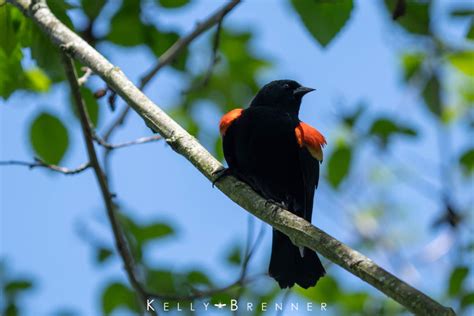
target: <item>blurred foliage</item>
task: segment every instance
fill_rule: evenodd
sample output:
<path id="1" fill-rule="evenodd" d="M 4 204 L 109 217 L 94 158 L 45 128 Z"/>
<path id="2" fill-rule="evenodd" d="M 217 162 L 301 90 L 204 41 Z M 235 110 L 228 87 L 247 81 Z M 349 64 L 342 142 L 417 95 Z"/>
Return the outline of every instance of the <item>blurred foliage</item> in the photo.
<path id="1" fill-rule="evenodd" d="M 350 17 L 353 9 L 353 0 L 340 0 L 332 1 L 320 0 L 308 1 L 292 0 L 291 2 L 294 8 L 300 17 L 305 27 L 310 33 L 323 47 L 328 45 L 344 26 Z"/>
<path id="2" fill-rule="evenodd" d="M 12 276 L 11 271 L 10 272 L 11 267 L 7 266 L 5 260 L 0 260 L 0 314 L 4 316 L 16 316 L 22 314 L 22 309 L 19 303 L 20 297 L 23 296 L 34 289 L 34 282 L 29 278 Z"/>
<path id="3" fill-rule="evenodd" d="M 404 9 L 392 19 L 399 0 L 384 0 L 379 3 L 389 25 L 404 38 L 424 45 L 408 45 L 399 50 L 401 79 L 406 86 L 416 90 L 427 114 L 425 118 L 440 130 L 465 124 L 474 125 L 474 16 L 472 8 L 456 7 L 449 14 L 452 20 L 469 20 L 464 44 L 453 46 L 438 36 L 432 26 L 436 20 L 431 1 L 406 0 Z M 202 44 L 204 49 L 186 50 L 169 66 L 188 83 L 178 103 L 168 113 L 223 160 L 222 143 L 216 128 L 201 123 L 198 115 L 204 109 L 212 109 L 218 116 L 236 107 L 245 107 L 261 86 L 260 75 L 274 65 L 271 57 L 254 49 L 255 29 L 235 30 L 225 24 L 217 35 L 220 43 L 214 52 L 215 35 L 206 37 Z M 158 58 L 183 34 L 161 24 L 161 16 L 190 8 L 191 0 L 124 0 L 117 4 L 115 11 L 108 9 L 109 2 L 102 0 L 83 0 L 77 1 L 49 0 L 48 4 L 61 21 L 77 32 L 94 47 L 99 44 L 123 48 L 142 47 Z M 57 49 L 39 29 L 12 6 L 0 2 L 0 97 L 6 100 L 14 94 L 35 93 L 50 93 L 53 87 L 65 88 L 65 78 Z M 395 114 L 372 111 L 369 103 L 356 104 L 354 111 L 346 111 L 340 115 L 339 127 L 343 134 L 332 141 L 324 162 L 325 173 L 321 181 L 327 182 L 329 189 L 343 196 L 346 191 L 361 187 L 357 174 L 361 152 L 372 145 L 389 154 L 395 139 L 405 142 L 417 140 L 425 131 L 415 122 L 402 120 Z M 126 236 L 148 290 L 157 293 L 185 297 L 190 294 L 217 288 L 222 285 L 211 271 L 189 268 L 178 271 L 151 263 L 145 254 L 153 244 L 171 241 L 180 232 L 171 224 L 163 221 L 141 222 L 117 209 Z M 397 315 L 407 313 L 399 305 L 366 289 L 354 290 L 346 289 L 345 280 L 331 275 L 322 279 L 316 288 L 305 290 L 296 287 L 290 294 L 318 304 L 324 301 L 335 308 L 335 314 L 370 315 Z M 349 28 L 358 3 L 351 0 L 288 0 L 288 8 L 300 24 L 324 50 Z M 71 130 L 67 115 L 42 111 L 29 122 L 30 145 L 37 156 L 51 164 L 60 164 L 68 150 Z M 458 312 L 467 314 L 473 311 L 474 301 L 471 267 L 461 260 L 451 263 L 452 271 L 446 283 L 445 303 L 454 305 Z M 137 313 L 141 309 L 134 292 L 122 279 L 108 280 L 101 289 L 101 311 L 105 314 Z M 377 200 L 373 205 L 360 207 L 359 213 L 353 218 L 361 241 L 359 247 L 372 250 L 386 240 L 377 233 L 386 205 Z M 231 298 L 246 297 L 257 303 L 282 301 L 282 293 L 272 282 L 272 286 L 237 286 L 210 296 L 211 303 L 230 303 Z M 2 297 L 1 315 L 19 315 L 18 297 L 30 292 L 34 285 L 28 278 L 10 278 L 1 265 Z M 96 100 L 97 91 L 104 88 L 87 82 L 81 89 L 93 125 L 98 128 L 111 117 L 111 113 L 101 110 L 103 100 Z M 460 173 L 470 182 L 474 173 L 474 147 L 472 142 L 452 154 L 450 173 Z M 105 268 L 111 262 L 118 260 L 113 244 L 92 241 L 93 257 L 98 266 Z M 223 269 L 232 271 L 243 265 L 245 255 L 240 243 L 223 250 L 225 260 Z M 72 9 L 86 20 L 76 30 L 70 16 Z M 148 17 L 144 8 L 160 10 L 156 20 Z M 96 31 L 96 19 L 107 26 L 103 35 Z M 463 212 L 463 206 L 442 208 L 454 214 Z M 195 56 L 210 60 L 208 64 L 190 62 Z M 447 72 L 456 78 L 455 83 L 447 82 Z M 75 109 L 69 96 L 72 117 L 76 117 Z M 454 200 L 455 193 L 442 192 Z M 469 216 L 458 216 L 459 222 Z M 254 316 L 263 313 L 257 309 Z"/>

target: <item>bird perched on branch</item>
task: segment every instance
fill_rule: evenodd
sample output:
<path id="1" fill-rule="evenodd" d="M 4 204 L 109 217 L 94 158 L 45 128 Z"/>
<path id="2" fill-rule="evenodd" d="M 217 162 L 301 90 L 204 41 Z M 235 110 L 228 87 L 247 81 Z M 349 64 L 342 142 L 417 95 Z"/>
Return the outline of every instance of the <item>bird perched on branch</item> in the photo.
<path id="1" fill-rule="evenodd" d="M 262 88 L 253 99 L 247 109 L 234 109 L 222 117 L 219 128 L 223 141 L 224 155 L 229 167 L 221 174 L 231 174 L 248 184 L 265 198 L 282 206 L 302 218 L 311 222 L 314 193 L 318 185 L 319 175 L 319 165 L 323 159 L 322 149 L 326 142 L 324 136 L 317 130 L 298 118 L 302 97 L 315 89 L 304 87 L 292 80 L 277 80 L 269 83 Z M 308 248 L 297 248 L 286 235 L 274 229 L 269 273 L 279 284 L 281 288 L 292 287 L 295 283 L 304 288 L 314 286 L 325 271 L 316 253 Z"/>

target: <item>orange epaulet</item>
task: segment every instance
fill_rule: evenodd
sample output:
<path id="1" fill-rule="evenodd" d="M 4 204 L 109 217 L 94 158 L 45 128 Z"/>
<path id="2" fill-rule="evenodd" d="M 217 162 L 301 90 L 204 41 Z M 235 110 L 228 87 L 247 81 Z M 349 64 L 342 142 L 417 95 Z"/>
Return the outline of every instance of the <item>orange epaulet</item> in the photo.
<path id="1" fill-rule="evenodd" d="M 223 116 L 220 121 L 219 126 L 220 133 L 223 137 L 224 136 L 227 130 L 234 120 L 235 120 L 242 115 L 243 109 L 234 109 L 224 115 Z"/>
<path id="2" fill-rule="evenodd" d="M 295 129 L 295 133 L 297 141 L 300 147 L 305 146 L 313 157 L 321 162 L 323 159 L 323 153 L 322 149 L 326 144 L 326 139 L 318 130 L 311 126 L 301 121 Z"/>

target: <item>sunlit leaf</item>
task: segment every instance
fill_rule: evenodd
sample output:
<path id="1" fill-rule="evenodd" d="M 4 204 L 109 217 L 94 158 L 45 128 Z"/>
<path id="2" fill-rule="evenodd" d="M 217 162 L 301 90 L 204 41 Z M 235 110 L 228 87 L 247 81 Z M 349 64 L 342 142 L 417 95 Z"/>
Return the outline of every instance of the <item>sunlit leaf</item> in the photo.
<path id="1" fill-rule="evenodd" d="M 405 13 L 401 16 L 397 18 L 396 22 L 409 32 L 415 34 L 424 35 L 428 35 L 430 32 L 430 5 L 429 1 L 425 2 L 418 1 L 412 0 L 406 0 L 406 6 Z M 393 12 L 394 9 L 398 0 L 385 0 L 385 3 L 390 13 Z"/>
<path id="2" fill-rule="evenodd" d="M 34 150 L 38 156 L 48 163 L 53 164 L 58 164 L 61 160 L 68 149 L 69 141 L 68 131 L 63 123 L 55 116 L 46 112 L 42 112 L 36 116 L 31 125 L 30 130 L 30 141 Z"/>
<path id="3" fill-rule="evenodd" d="M 0 50 L 0 97 L 7 99 L 11 94 L 21 87 L 21 83 L 22 83 L 24 79 L 24 75 L 21 63 L 22 56 L 21 48 L 17 46 L 13 54 L 7 56 L 4 51 Z"/>
<path id="4" fill-rule="evenodd" d="M 460 52 L 450 55 L 449 59 L 452 65 L 458 70 L 465 74 L 470 76 L 474 76 L 474 51 L 462 51 L 464 52 Z"/>
<path id="5" fill-rule="evenodd" d="M 441 89 L 438 77 L 434 74 L 428 81 L 423 91 L 423 95 L 425 103 L 430 111 L 434 114 L 439 117 L 442 111 L 441 99 L 440 92 L 441 94 Z"/>
<path id="6" fill-rule="evenodd" d="M 37 92 L 45 92 L 49 90 L 51 83 L 50 79 L 49 78 L 41 69 L 37 68 L 34 68 L 29 70 L 25 71 L 25 84 L 26 88 L 32 91 Z"/>
<path id="7" fill-rule="evenodd" d="M 459 294 L 463 287 L 463 284 L 465 280 L 469 273 L 469 268 L 466 266 L 459 266 L 455 268 L 451 274 L 449 281 L 449 285 L 448 294 L 451 296 L 455 296 Z"/>
<path id="8" fill-rule="evenodd" d="M 353 7 L 353 0 L 337 0 L 333 1 L 317 0 L 292 0 L 291 2 L 306 28 L 310 33 L 323 47 L 328 45 L 339 32 L 350 18 Z"/>
<path id="9" fill-rule="evenodd" d="M 423 63 L 425 56 L 423 53 L 407 53 L 402 56 L 402 64 L 404 73 L 404 77 L 405 81 L 409 81 L 412 77 L 418 73 Z"/>
<path id="10" fill-rule="evenodd" d="M 345 144 L 343 144 L 336 148 L 333 152 L 329 158 L 327 167 L 328 169 L 328 181 L 334 188 L 338 188 L 341 183 L 349 172 L 351 163 L 352 155 L 352 149 Z"/>
<path id="11" fill-rule="evenodd" d="M 137 312 L 138 310 L 137 300 L 134 292 L 123 284 L 119 283 L 112 283 L 106 288 L 102 294 L 102 310 L 104 315 L 109 315 L 115 310 L 119 308 L 125 308 L 131 311 Z"/>
<path id="12" fill-rule="evenodd" d="M 461 155 L 461 156 L 459 160 L 460 163 L 466 173 L 473 173 L 474 171 L 474 148 L 472 148 L 467 150 Z"/>

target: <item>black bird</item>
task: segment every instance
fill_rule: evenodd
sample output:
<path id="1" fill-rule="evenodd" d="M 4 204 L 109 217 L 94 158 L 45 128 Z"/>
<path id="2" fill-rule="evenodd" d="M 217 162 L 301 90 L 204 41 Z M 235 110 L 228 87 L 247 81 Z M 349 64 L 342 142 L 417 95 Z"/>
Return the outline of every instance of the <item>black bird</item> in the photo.
<path id="1" fill-rule="evenodd" d="M 234 109 L 222 117 L 219 128 L 223 139 L 223 149 L 228 168 L 224 173 L 234 175 L 249 185 L 267 199 L 280 204 L 293 213 L 311 222 L 314 193 L 318 185 L 319 175 L 319 165 L 323 158 L 322 148 L 326 143 L 324 136 L 314 128 L 300 121 L 298 116 L 302 97 L 315 89 L 304 87 L 292 80 L 277 80 L 269 83 L 262 88 L 253 99 L 247 109 Z M 281 232 L 274 230 L 269 273 L 279 284 L 281 288 L 292 287 L 295 283 L 304 288 L 315 286 L 320 277 L 324 276 L 325 271 L 316 253 L 308 248 L 298 248 Z"/>

